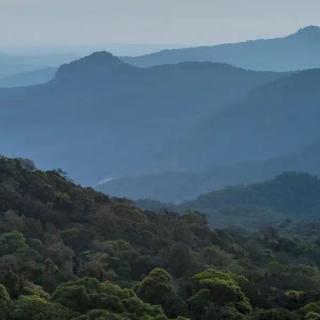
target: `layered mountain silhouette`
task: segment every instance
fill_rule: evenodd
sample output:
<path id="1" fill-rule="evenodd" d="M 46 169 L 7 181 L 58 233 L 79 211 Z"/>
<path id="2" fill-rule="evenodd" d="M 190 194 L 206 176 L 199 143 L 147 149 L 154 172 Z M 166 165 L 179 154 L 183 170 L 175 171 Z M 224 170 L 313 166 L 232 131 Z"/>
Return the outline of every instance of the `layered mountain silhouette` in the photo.
<path id="1" fill-rule="evenodd" d="M 212 46 L 188 48 L 183 49 L 165 50 L 151 54 L 135 57 L 124 57 L 123 60 L 137 66 L 145 67 L 149 66 L 165 64 L 174 64 L 189 61 L 207 61 L 232 64 L 243 68 L 255 70 L 263 70 L 284 71 L 299 70 L 320 67 L 320 28 L 316 26 L 310 26 L 299 30 L 295 33 L 285 37 L 265 40 L 255 40 L 232 44 L 225 44 Z"/>
<path id="2" fill-rule="evenodd" d="M 206 119 L 213 117 L 229 105 L 245 98 L 253 89 L 289 75 L 282 73 L 248 71 L 225 64 L 201 63 L 186 63 L 148 68 L 139 68 L 123 62 L 107 52 L 97 52 L 87 57 L 62 66 L 57 72 L 53 80 L 45 84 L 22 88 L 0 89 L 0 132 L 2 143 L 1 152 L 7 155 L 33 158 L 41 168 L 60 167 L 67 171 L 71 177 L 83 183 L 94 183 L 101 179 L 112 176 L 139 174 L 157 171 L 161 172 L 171 168 L 170 152 L 166 153 L 172 147 L 169 142 L 179 141 Z M 175 166 L 175 159 L 171 164 Z"/>
<path id="3" fill-rule="evenodd" d="M 297 73 L 263 86 L 255 90 L 244 99 L 234 104 L 201 123 L 180 143 L 181 148 L 177 156 L 190 159 L 190 166 L 193 166 L 190 151 L 203 154 L 203 166 L 215 164 L 224 164 L 272 158 L 297 151 L 302 148 L 317 142 L 319 138 L 318 120 L 320 116 L 319 102 L 320 98 L 319 84 L 320 78 L 320 70 L 316 69 Z"/>
<path id="4" fill-rule="evenodd" d="M 35 85 L 45 83 L 53 79 L 56 71 L 56 68 L 51 67 L 53 68 L 47 68 L 25 72 L 6 77 L 2 78 L 0 78 L 0 87 L 10 88 L 11 87 L 17 87 Z"/>
<path id="5" fill-rule="evenodd" d="M 182 213 L 195 211 L 206 214 L 212 226 L 218 227 L 235 226 L 245 228 L 254 229 L 288 220 L 300 220 L 317 219 L 319 213 L 320 205 L 319 197 L 320 191 L 320 182 L 319 178 L 305 173 L 295 172 L 285 172 L 274 177 L 264 181 L 251 184 L 241 184 L 224 188 L 203 194 L 193 200 L 184 202 L 177 205 L 148 200 L 143 200 L 137 201 L 137 204 L 144 209 L 161 211 L 167 209 Z"/>
<path id="6" fill-rule="evenodd" d="M 253 91 L 244 99 L 225 108 L 219 112 L 199 123 L 184 136 L 180 139 L 171 143 L 164 153 L 170 154 L 167 166 L 171 165 L 172 170 L 156 174 L 125 177 L 113 180 L 98 186 L 99 189 L 117 196 L 125 196 L 135 199 L 149 198 L 157 200 L 178 202 L 193 198 L 202 193 L 226 186 L 241 183 L 257 182 L 288 170 L 304 171 L 313 174 L 320 174 L 320 153 L 318 120 L 320 116 L 320 110 L 319 106 L 320 94 L 318 89 L 320 78 L 320 71 L 316 69 L 296 73 L 259 87 Z"/>
<path id="7" fill-rule="evenodd" d="M 14 77 L 21 74 L 26 74 L 49 68 L 58 68 L 61 64 L 69 62 L 77 58 L 77 56 L 72 54 L 52 54 L 30 55 L 23 55 L 11 54 L 0 52 L 0 80 L 8 78 Z M 27 83 L 27 85 L 33 84 L 35 83 Z M 23 81 L 26 81 L 25 76 Z"/>
<path id="8" fill-rule="evenodd" d="M 320 143 L 316 143 L 311 146 L 304 148 L 297 152 L 269 160 L 259 161 L 251 161 L 237 164 L 216 166 L 200 172 L 172 172 L 120 178 L 99 184 L 96 189 L 111 195 L 121 197 L 126 197 L 137 200 L 142 199 L 150 199 L 166 203 L 180 203 L 184 201 L 197 198 L 200 194 L 204 194 L 230 186 L 252 183 L 256 183 L 273 177 L 287 171 L 296 172 L 305 172 L 313 175 L 320 176 Z"/>
<path id="9" fill-rule="evenodd" d="M 180 208 L 187 208 L 191 210 L 198 210 L 204 212 L 208 212 L 225 208 L 237 206 L 252 206 L 266 208 L 285 213 L 292 217 L 295 217 L 304 214 L 298 218 L 308 218 L 318 214 L 320 207 L 319 195 L 320 193 L 320 182 L 319 178 L 304 173 L 288 172 L 277 176 L 274 178 L 261 183 L 231 187 L 205 194 L 192 201 L 186 202 L 180 205 Z"/>

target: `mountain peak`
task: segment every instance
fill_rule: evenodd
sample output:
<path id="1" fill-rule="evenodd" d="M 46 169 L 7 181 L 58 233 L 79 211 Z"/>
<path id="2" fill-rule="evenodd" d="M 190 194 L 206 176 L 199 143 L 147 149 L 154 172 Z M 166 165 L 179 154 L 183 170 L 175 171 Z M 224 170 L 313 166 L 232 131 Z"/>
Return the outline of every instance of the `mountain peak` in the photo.
<path id="1" fill-rule="evenodd" d="M 88 63 L 97 64 L 114 63 L 121 63 L 120 59 L 115 56 L 109 52 L 105 51 L 97 51 L 99 52 L 95 52 L 76 61 L 73 63 Z"/>
<path id="2" fill-rule="evenodd" d="M 87 56 L 80 59 L 67 64 L 62 65 L 58 70 L 56 74 L 56 79 L 67 78 L 73 77 L 74 78 L 90 77 L 92 75 L 96 75 L 101 76 L 105 74 L 109 74 L 113 72 L 118 71 L 130 69 L 134 68 L 134 67 L 122 61 L 117 57 L 108 52 L 104 51 L 98 51 L 100 52 L 95 52 Z"/>
<path id="3" fill-rule="evenodd" d="M 294 32 L 293 36 L 306 37 L 320 37 L 320 27 L 318 26 L 311 25 L 300 29 L 295 33 Z"/>

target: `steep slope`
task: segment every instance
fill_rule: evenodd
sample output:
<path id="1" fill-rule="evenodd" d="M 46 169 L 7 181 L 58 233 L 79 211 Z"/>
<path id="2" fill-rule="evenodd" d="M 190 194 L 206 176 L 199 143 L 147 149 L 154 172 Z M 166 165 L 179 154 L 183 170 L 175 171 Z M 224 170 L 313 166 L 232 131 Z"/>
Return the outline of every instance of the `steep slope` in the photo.
<path id="1" fill-rule="evenodd" d="M 158 275 L 161 281 L 167 279 L 167 285 L 172 286 L 172 279 L 168 272 L 159 267 L 168 269 L 177 278 L 194 269 L 193 254 L 212 243 L 215 233 L 208 228 L 204 217 L 195 214 L 182 217 L 170 213 L 159 215 L 136 208 L 128 200 L 112 199 L 89 188 L 83 188 L 71 182 L 57 171 L 42 172 L 36 169 L 30 161 L 0 157 L 0 314 L 3 320 L 44 318 L 67 320 L 84 318 L 87 312 L 91 319 L 113 318 L 122 319 L 168 319 L 165 313 L 172 318 L 189 314 L 186 303 L 171 289 L 165 293 L 171 302 L 164 303 L 163 297 L 159 294 L 156 301 L 148 301 L 144 294 L 144 283 L 139 282 L 154 269 L 152 275 Z M 176 265 L 172 257 L 174 250 L 186 257 L 184 266 Z M 190 240 L 184 241 L 175 231 L 180 227 L 190 235 Z M 206 263 L 199 262 L 202 271 L 207 268 Z M 139 290 L 134 291 L 136 284 L 139 284 Z M 219 240 L 223 241 L 226 237 L 222 235 Z"/>
<path id="2" fill-rule="evenodd" d="M 222 64 L 200 63 L 187 63 L 171 66 L 163 66 L 144 69 L 132 66 L 105 52 L 99 52 L 87 57 L 62 66 L 57 72 L 55 78 L 47 84 L 26 88 L 0 89 L 0 135 L 5 137 L 1 150 L 3 154 L 33 158 L 39 166 L 46 168 L 56 166 L 63 167 L 74 178 L 84 183 L 94 183 L 109 176 L 148 172 L 161 169 L 162 158 L 167 159 L 168 155 L 159 152 L 167 149 L 168 141 L 172 141 L 183 135 L 198 123 L 202 119 L 218 112 L 228 105 L 244 97 L 256 87 L 284 76 L 286 74 L 265 72 L 252 72 Z M 171 165 L 165 160 L 164 165 Z"/>
<path id="3" fill-rule="evenodd" d="M 17 87 L 35 85 L 45 83 L 53 79 L 54 76 L 56 71 L 56 68 L 46 68 L 44 69 L 36 70 L 28 72 L 16 74 L 9 77 L 1 78 L 0 79 L 0 87 L 8 88 L 13 87 Z"/>
<path id="4" fill-rule="evenodd" d="M 195 312 L 193 300 L 197 299 L 197 294 L 203 287 L 203 278 L 211 279 L 209 286 L 216 282 L 218 290 L 227 290 L 231 295 L 214 304 L 214 314 L 242 316 L 251 312 L 252 306 L 243 291 L 247 280 L 225 269 L 233 263 L 232 245 L 238 240 L 238 235 L 227 231 L 209 230 L 204 216 L 197 214 L 179 215 L 172 213 L 157 214 L 139 209 L 126 200 L 112 199 L 89 188 L 83 188 L 71 182 L 56 171 L 43 172 L 35 169 L 29 161 L 0 158 L 0 279 L 1 315 L 4 320 L 47 318 L 63 320 L 134 319 L 166 320 L 170 318 L 199 320 L 206 319 L 206 308 L 211 299 L 210 295 Z M 246 253 L 246 240 L 242 240 L 244 251 L 239 257 L 239 264 Z M 182 290 L 187 287 L 194 288 L 186 296 Z M 199 319 L 199 312 L 205 315 Z"/>
<path id="5" fill-rule="evenodd" d="M 286 222 L 262 229 L 255 233 L 232 229 L 213 230 L 208 227 L 206 219 L 202 214 L 190 213 L 184 215 L 168 212 L 156 213 L 139 209 L 127 200 L 110 198 L 89 188 L 83 188 L 73 183 L 57 171 L 39 171 L 27 160 L 1 158 L 0 163 L 0 315 L 3 320 L 57 319 L 62 320 L 100 320 L 104 319 L 133 320 L 146 319 L 150 320 L 187 319 L 194 320 L 217 319 L 303 319 L 309 312 L 310 308 L 318 309 L 320 278 L 320 273 L 317 267 L 320 252 L 319 239 L 320 222 Z M 319 180 L 303 175 L 289 175 L 249 188 L 236 188 L 226 197 L 227 190 L 214 197 L 220 208 L 226 202 L 238 203 L 247 195 L 247 202 L 279 206 L 284 209 L 299 208 L 308 211 L 314 199 L 319 202 Z M 299 205 L 297 198 L 292 202 L 291 196 L 297 196 L 308 202 L 308 206 Z M 243 209 L 234 210 L 234 216 L 244 214 Z"/>
<path id="6" fill-rule="evenodd" d="M 214 46 L 167 50 L 162 51 L 151 54 L 138 57 L 125 57 L 123 60 L 137 66 L 148 66 L 164 64 L 173 64 L 188 61 L 209 61 L 214 62 L 227 63 L 248 69 L 257 70 L 269 70 L 280 71 L 299 70 L 320 67 L 320 28 L 315 26 L 309 26 L 293 34 L 283 38 L 264 40 L 247 41 L 242 43 L 218 45 Z"/>
<path id="7" fill-rule="evenodd" d="M 193 199 L 197 197 L 201 194 L 206 193 L 229 186 L 259 182 L 266 179 L 269 179 L 286 171 L 305 172 L 314 175 L 320 176 L 320 143 L 316 143 L 295 153 L 272 159 L 263 161 L 254 161 L 241 163 L 232 165 L 216 166 L 206 170 L 198 172 L 171 172 L 121 178 L 102 183 L 96 186 L 97 189 L 108 194 L 115 196 L 127 197 L 131 199 L 150 199 L 163 202 L 179 202 Z"/>

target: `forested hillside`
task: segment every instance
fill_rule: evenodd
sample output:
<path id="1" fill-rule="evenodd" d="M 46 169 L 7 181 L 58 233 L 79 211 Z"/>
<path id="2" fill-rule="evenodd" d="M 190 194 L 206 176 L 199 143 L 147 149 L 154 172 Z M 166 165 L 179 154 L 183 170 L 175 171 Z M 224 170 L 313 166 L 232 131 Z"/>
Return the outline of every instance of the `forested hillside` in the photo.
<path id="1" fill-rule="evenodd" d="M 272 224 L 273 225 L 285 220 L 301 220 L 318 221 L 320 212 L 320 181 L 318 177 L 303 173 L 291 172 L 287 172 L 260 183 L 248 184 L 227 187 L 210 192 L 202 194 L 194 200 L 186 201 L 176 205 L 149 200 L 138 200 L 137 204 L 142 207 L 158 211 L 167 208 L 179 212 L 185 212 L 194 211 L 205 213 L 208 217 L 210 224 L 214 227 L 238 226 L 247 229 L 252 229 L 256 230 L 263 226 Z"/>
<path id="2" fill-rule="evenodd" d="M 3 320 L 58 319 L 100 320 L 119 319 L 162 319 L 184 317 L 197 320 L 209 319 L 312 319 L 319 315 L 319 296 L 320 274 L 319 270 L 320 252 L 317 223 L 292 224 L 288 223 L 263 229 L 258 233 L 233 230 L 209 230 L 204 215 L 193 213 L 182 215 L 166 212 L 158 214 L 136 208 L 127 200 L 110 198 L 91 189 L 84 189 L 70 181 L 59 171 L 42 172 L 36 169 L 30 161 L 15 159 L 0 158 L 0 315 Z M 283 202 L 291 200 L 284 197 Z"/>
<path id="3" fill-rule="evenodd" d="M 204 210 L 217 209 L 234 206 L 244 205 L 262 207 L 273 209 L 289 214 L 294 218 L 296 214 L 300 218 L 317 218 L 320 211 L 320 182 L 319 178 L 307 174 L 297 173 L 285 173 L 265 182 L 240 186 L 230 187 L 200 196 L 197 200 L 188 202 L 182 205 L 191 209 Z"/>

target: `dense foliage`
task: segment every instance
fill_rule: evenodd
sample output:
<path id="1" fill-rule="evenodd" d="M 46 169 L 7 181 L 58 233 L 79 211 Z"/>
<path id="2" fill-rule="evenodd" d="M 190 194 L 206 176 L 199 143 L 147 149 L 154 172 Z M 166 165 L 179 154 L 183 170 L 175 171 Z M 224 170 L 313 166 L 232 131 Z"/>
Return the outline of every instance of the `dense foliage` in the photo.
<path id="1" fill-rule="evenodd" d="M 43 172 L 35 169 L 31 162 L 0 158 L 0 320 L 61 319 L 93 320 L 158 319 L 190 318 L 196 320 L 219 319 L 318 319 L 320 315 L 320 274 L 319 269 L 320 257 L 319 224 L 310 222 L 296 224 L 288 222 L 275 227 L 264 228 L 255 234 L 236 229 L 212 230 L 208 227 L 205 216 L 194 213 L 179 215 L 169 212 L 155 213 L 137 208 L 127 200 L 110 198 L 89 188 L 81 188 L 70 181 L 59 171 Z"/>

